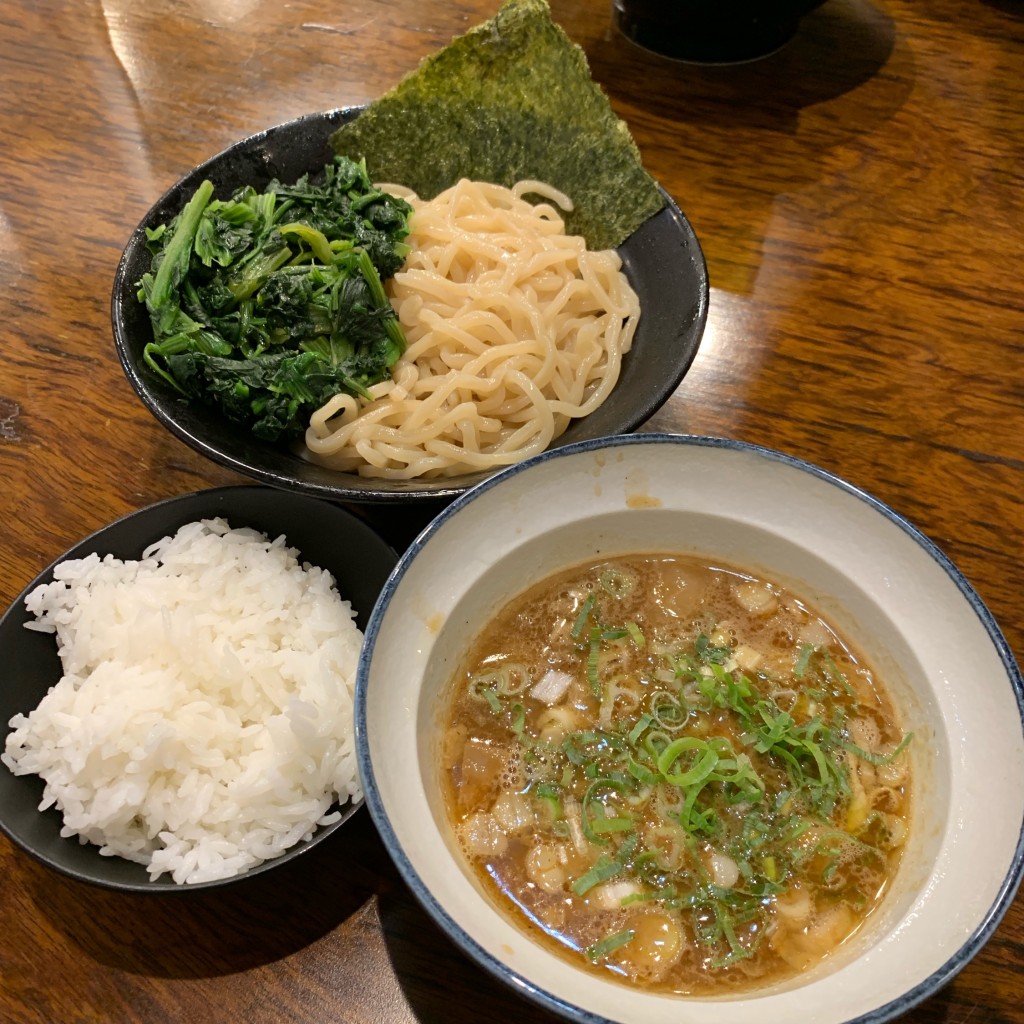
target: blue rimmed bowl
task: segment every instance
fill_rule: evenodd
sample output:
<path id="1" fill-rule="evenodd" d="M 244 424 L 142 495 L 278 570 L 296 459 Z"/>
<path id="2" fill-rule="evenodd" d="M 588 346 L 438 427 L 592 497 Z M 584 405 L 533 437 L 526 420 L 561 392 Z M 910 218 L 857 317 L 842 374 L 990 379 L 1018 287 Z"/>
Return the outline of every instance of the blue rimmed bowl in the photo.
<path id="1" fill-rule="evenodd" d="M 574 1021 L 712 1024 L 787 1024 L 800 1019 L 822 1024 L 876 1024 L 902 1015 L 951 979 L 991 936 L 1018 888 L 1024 862 L 1024 680 L 995 621 L 969 582 L 937 547 L 892 509 L 822 469 L 773 451 L 724 439 L 643 434 L 571 444 L 501 473 L 456 500 L 429 525 L 400 560 L 372 613 L 359 668 L 356 699 L 357 746 L 369 810 L 407 884 L 448 935 L 473 959 L 521 993 Z M 553 573 L 596 556 L 658 551 L 698 554 L 755 572 L 804 594 L 861 651 L 886 682 L 913 736 L 914 816 L 899 870 L 885 898 L 857 933 L 823 962 L 793 980 L 730 999 L 672 997 L 636 990 L 581 970 L 535 942 L 496 907 L 464 864 L 448 826 L 441 793 L 438 708 L 452 673 L 489 616 L 514 596 Z"/>

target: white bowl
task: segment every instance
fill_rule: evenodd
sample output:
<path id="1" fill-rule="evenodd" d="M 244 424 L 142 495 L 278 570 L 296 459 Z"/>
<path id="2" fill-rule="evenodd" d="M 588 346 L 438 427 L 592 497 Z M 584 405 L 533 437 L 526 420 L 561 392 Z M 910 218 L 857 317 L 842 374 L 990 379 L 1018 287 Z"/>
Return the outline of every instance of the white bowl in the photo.
<path id="1" fill-rule="evenodd" d="M 645 434 L 571 444 L 507 470 L 457 499 L 416 539 L 391 576 L 371 616 L 359 669 L 356 702 L 357 742 L 368 807 L 405 881 L 450 937 L 485 968 L 538 1002 L 575 1021 L 717 1022 L 726 1008 L 729 1024 L 883 1022 L 904 1013 L 953 977 L 988 939 L 1014 896 L 1024 865 L 1024 680 L 996 624 L 971 585 L 930 541 L 877 500 L 816 467 L 766 449 L 721 439 Z M 729 1000 L 673 997 L 640 992 L 575 967 L 527 937 L 486 897 L 454 847 L 442 805 L 436 744 L 439 696 L 477 631 L 497 608 L 538 580 L 593 557 L 649 551 L 708 554 L 793 587 L 850 637 L 886 681 L 911 731 L 915 791 L 912 830 L 893 886 L 864 927 L 822 964 L 787 983 Z"/>

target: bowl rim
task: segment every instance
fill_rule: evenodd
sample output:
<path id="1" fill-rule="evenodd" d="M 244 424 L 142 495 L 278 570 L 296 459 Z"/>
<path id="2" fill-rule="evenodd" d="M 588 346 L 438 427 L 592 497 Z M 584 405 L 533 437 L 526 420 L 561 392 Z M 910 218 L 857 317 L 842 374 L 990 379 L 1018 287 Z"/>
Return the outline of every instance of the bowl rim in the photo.
<path id="1" fill-rule="evenodd" d="M 327 473 L 310 462 L 312 476 L 305 478 L 294 469 L 279 470 L 259 464 L 261 460 L 224 451 L 216 440 L 181 423 L 168 407 L 175 399 L 146 376 L 140 360 L 133 359 L 124 317 L 125 299 L 135 287 L 128 277 L 129 265 L 146 243 L 146 227 L 171 213 L 163 210 L 186 185 L 197 186 L 209 170 L 245 148 L 257 149 L 270 140 L 299 130 L 304 124 L 330 129 L 330 133 L 365 110 L 366 103 L 309 112 L 263 128 L 229 144 L 186 170 L 151 204 L 128 236 L 114 271 L 109 306 L 114 347 L 124 373 L 137 397 L 165 429 L 204 457 L 264 485 L 283 487 L 333 501 L 350 503 L 397 504 L 450 500 L 500 472 L 501 468 L 425 480 L 387 481 L 334 470 L 339 482 L 335 483 L 320 474 Z M 702 344 L 708 318 L 710 290 L 707 260 L 693 224 L 678 202 L 658 183 L 665 205 L 638 227 L 631 239 L 658 219 L 663 229 L 676 231 L 686 251 L 696 289 L 691 320 L 676 326 L 676 339 L 686 338 L 682 356 L 658 385 L 643 392 L 633 412 L 616 429 L 626 431 L 638 428 L 666 402 L 690 369 Z M 555 438 L 548 450 L 568 443 Z M 174 202 L 175 212 L 183 205 L 183 200 Z"/>
<path id="2" fill-rule="evenodd" d="M 1006 672 L 1017 706 L 1024 734 L 1024 677 L 996 620 L 971 583 L 944 552 L 910 521 L 874 496 L 832 472 L 796 456 L 757 444 L 717 436 L 643 432 L 581 441 L 543 452 L 503 470 L 457 498 L 434 518 L 406 549 L 382 590 L 369 620 L 357 672 L 355 700 L 355 726 L 357 755 L 368 811 L 391 857 L 409 888 L 446 935 L 491 975 L 537 1003 L 579 1024 L 616 1024 L 612 1020 L 582 1008 L 550 992 L 492 956 L 469 935 L 431 893 L 402 846 L 390 822 L 375 775 L 367 738 L 367 686 L 373 653 L 384 616 L 397 589 L 419 552 L 449 520 L 487 491 L 543 462 L 601 449 L 645 445 L 678 445 L 744 452 L 798 470 L 832 486 L 872 509 L 898 528 L 944 571 L 981 623 Z M 867 1013 L 843 1019 L 842 1024 L 883 1024 L 908 1012 L 952 980 L 990 939 L 1012 902 L 1024 876 L 1024 821 L 1022 817 L 1013 856 L 992 903 L 970 934 L 940 967 L 906 991 Z"/>
<path id="3" fill-rule="evenodd" d="M 357 511 L 314 495 L 287 491 L 254 482 L 243 482 L 198 489 L 173 495 L 129 511 L 100 526 L 70 546 L 36 574 L 0 614 L 0 626 L 24 617 L 24 601 L 31 591 L 48 579 L 59 564 L 73 558 L 82 558 L 98 549 L 96 545 L 107 532 L 134 520 L 199 499 L 213 502 L 224 495 L 241 498 L 248 494 L 273 495 L 285 501 L 295 501 L 303 505 L 319 504 L 357 524 L 368 535 L 372 533 L 397 562 L 399 556 L 393 545 Z M 98 874 L 79 870 L 49 856 L 26 841 L 20 833 L 10 827 L 6 815 L 0 814 L 0 830 L 17 848 L 37 862 L 73 881 L 114 892 L 153 895 L 190 893 L 244 883 L 285 862 L 289 863 L 319 845 L 364 808 L 365 799 L 349 801 L 339 809 L 341 816 L 338 820 L 318 828 L 310 839 L 297 844 L 279 856 L 262 862 L 229 877 L 187 884 L 176 884 L 166 876 L 134 882 L 117 881 Z M 8 731 L 7 722 L 2 722 L 5 738 Z M 7 773 L 9 768 L 0 764 L 0 771 Z"/>

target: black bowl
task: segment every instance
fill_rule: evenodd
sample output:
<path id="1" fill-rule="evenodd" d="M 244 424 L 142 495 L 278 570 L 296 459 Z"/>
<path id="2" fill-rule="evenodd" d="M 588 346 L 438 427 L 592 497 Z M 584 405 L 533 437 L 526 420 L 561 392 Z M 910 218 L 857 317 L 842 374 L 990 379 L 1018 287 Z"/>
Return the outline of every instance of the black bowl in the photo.
<path id="1" fill-rule="evenodd" d="M 613 0 L 614 22 L 625 36 L 643 48 L 672 59 L 701 64 L 730 64 L 754 61 L 773 54 L 793 38 L 803 17 L 822 4 L 824 0 L 680 0 L 667 4 L 661 0 Z"/>
<path id="2" fill-rule="evenodd" d="M 24 597 L 38 585 L 51 582 L 56 563 L 97 552 L 125 559 L 139 558 L 145 547 L 192 521 L 222 516 L 234 527 L 252 527 L 273 537 L 284 534 L 289 544 L 298 549 L 303 559 L 332 572 L 342 598 L 351 601 L 359 628 L 365 630 L 372 607 L 397 560 L 397 553 L 355 514 L 315 498 L 265 487 L 244 485 L 214 489 L 172 498 L 130 514 L 97 531 L 61 556 L 28 585 L 0 620 L 0 657 L 5 667 L 4 687 L 0 687 L 0 720 L 5 726 L 16 713 L 29 713 L 62 675 L 54 636 L 23 627 L 33 616 L 25 610 Z M 181 892 L 220 886 L 264 872 L 298 856 L 331 836 L 362 804 L 345 804 L 339 821 L 319 829 L 311 839 L 230 879 L 181 885 L 164 875 L 152 881 L 143 866 L 118 857 L 101 856 L 98 847 L 60 836 L 62 816 L 55 808 L 39 812 L 44 785 L 35 775 L 17 776 L 0 764 L 0 829 L 17 845 L 43 863 L 71 877 L 111 889 L 142 892 Z"/>
<path id="3" fill-rule="evenodd" d="M 160 198 L 131 236 L 117 268 L 112 295 L 112 323 L 117 352 L 131 385 L 158 420 L 180 439 L 211 460 L 267 484 L 345 502 L 395 502 L 413 499 L 450 499 L 489 476 L 488 472 L 432 480 L 386 481 L 330 470 L 304 460 L 286 445 L 261 442 L 210 407 L 186 402 L 146 368 L 141 355 L 152 334 L 147 312 L 137 298 L 137 283 L 150 266 L 145 231 L 175 217 L 204 178 L 213 182 L 217 196 L 225 198 L 245 183 L 262 190 L 274 177 L 286 182 L 321 168 L 332 159 L 330 136 L 341 124 L 359 115 L 357 107 L 304 116 L 244 139 L 191 171 Z M 592 415 L 573 422 L 555 445 L 633 431 L 656 412 L 676 389 L 696 355 L 708 314 L 708 280 L 704 256 L 690 223 L 667 193 L 665 207 L 642 225 L 619 249 L 627 273 L 644 310 L 615 390 Z"/>

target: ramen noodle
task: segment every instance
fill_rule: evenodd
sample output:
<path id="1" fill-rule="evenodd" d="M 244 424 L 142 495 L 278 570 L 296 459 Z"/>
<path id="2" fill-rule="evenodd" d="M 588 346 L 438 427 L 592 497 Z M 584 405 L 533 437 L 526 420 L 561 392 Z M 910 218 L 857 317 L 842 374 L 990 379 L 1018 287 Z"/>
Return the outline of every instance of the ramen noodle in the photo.
<path id="1" fill-rule="evenodd" d="M 369 389 L 372 401 L 339 393 L 313 415 L 304 439 L 309 457 L 320 464 L 369 476 L 396 479 L 453 475 L 505 466 L 544 450 L 574 418 L 586 416 L 604 402 L 618 380 L 623 355 L 629 350 L 641 309 L 615 251 L 590 252 L 581 237 L 567 236 L 555 205 L 571 210 L 570 199 L 539 182 L 522 182 L 512 189 L 464 179 L 431 201 L 423 201 L 397 186 L 384 186 L 413 204 L 408 260 L 389 284 L 390 297 L 409 342 L 390 379 Z M 533 204 L 522 196 L 538 192 L 545 201 Z"/>
<path id="2" fill-rule="evenodd" d="M 885 894 L 898 865 L 910 813 L 909 757 L 893 703 L 871 669 L 818 614 L 786 589 L 736 571 L 688 558 L 657 555 L 596 563 L 558 574 L 510 603 L 484 628 L 454 680 L 441 749 L 447 809 L 458 843 L 494 899 L 532 933 L 581 965 L 657 991 L 684 994 L 729 994 L 796 975 L 822 960 L 853 934 Z"/>

